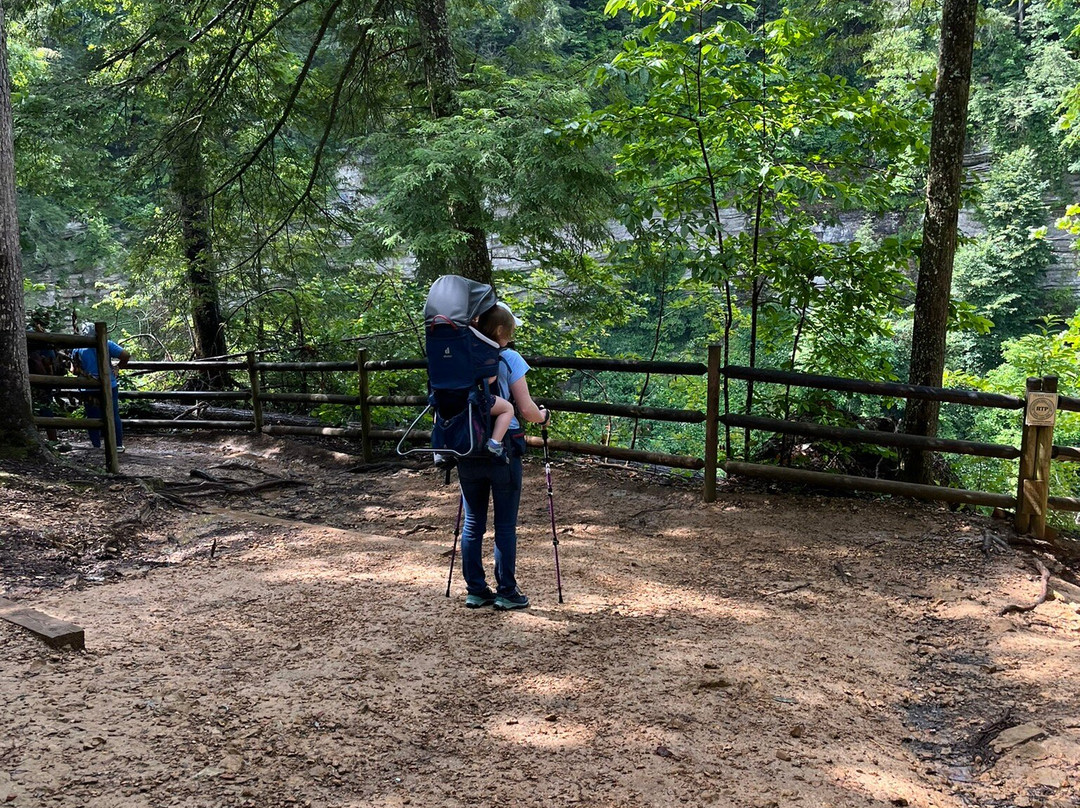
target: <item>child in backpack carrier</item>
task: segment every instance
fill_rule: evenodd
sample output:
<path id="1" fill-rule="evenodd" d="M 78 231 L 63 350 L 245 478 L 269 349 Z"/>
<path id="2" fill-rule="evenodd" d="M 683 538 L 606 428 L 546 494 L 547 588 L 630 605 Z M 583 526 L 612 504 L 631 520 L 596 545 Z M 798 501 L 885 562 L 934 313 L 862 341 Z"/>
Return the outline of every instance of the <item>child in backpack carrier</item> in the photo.
<path id="1" fill-rule="evenodd" d="M 491 436 L 486 445 L 488 451 L 503 462 L 510 462 L 503 440 L 510 427 L 514 417 L 514 408 L 512 403 L 501 396 L 489 394 L 489 410 L 494 420 Z M 480 317 L 478 330 L 486 337 L 502 347 L 506 346 L 512 338 L 515 324 L 513 315 L 506 309 L 496 306 Z M 497 389 L 498 376 L 488 378 L 488 384 Z"/>

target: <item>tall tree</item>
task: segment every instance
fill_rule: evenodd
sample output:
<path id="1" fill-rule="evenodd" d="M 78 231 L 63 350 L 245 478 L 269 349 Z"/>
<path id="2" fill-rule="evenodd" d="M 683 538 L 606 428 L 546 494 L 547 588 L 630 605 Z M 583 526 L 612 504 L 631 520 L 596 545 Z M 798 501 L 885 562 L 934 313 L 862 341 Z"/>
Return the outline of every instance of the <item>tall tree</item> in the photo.
<path id="1" fill-rule="evenodd" d="M 17 214 L 10 79 L 7 58 L 6 20 L 3 2 L 0 0 L 0 414 L 0 453 L 32 447 L 36 444 L 29 388 L 23 295 L 23 279 Z"/>
<path id="2" fill-rule="evenodd" d="M 476 183 L 468 177 L 459 186 L 463 192 L 446 201 L 450 221 L 461 236 L 447 262 L 432 261 L 432 256 L 422 253 L 418 255 L 422 277 L 427 280 L 442 274 L 457 274 L 485 283 L 492 282 L 492 265 L 486 229 L 480 224 L 483 208 Z M 452 117 L 461 111 L 457 95 L 458 79 L 456 59 L 452 46 L 451 33 L 445 0 L 417 0 L 416 7 L 423 67 L 428 93 L 431 113 L 436 119 Z"/>
<path id="3" fill-rule="evenodd" d="M 220 296 L 213 264 L 214 256 L 205 169 L 201 144 L 201 135 L 197 125 L 189 124 L 180 128 L 174 147 L 172 174 L 172 184 L 177 198 L 182 236 L 181 246 L 184 256 L 191 303 L 190 307 L 193 327 L 195 357 L 199 358 L 218 357 L 226 353 L 226 345 L 219 301 Z"/>
<path id="4" fill-rule="evenodd" d="M 909 380 L 911 384 L 940 386 L 943 377 L 953 264 L 955 255 L 972 60 L 978 0 L 943 0 L 940 48 L 934 103 L 923 237 L 916 294 Z M 905 432 L 916 435 L 937 436 L 939 405 L 934 401 L 910 400 L 905 417 Z M 929 473 L 926 453 L 910 450 L 905 459 L 906 475 L 913 481 L 927 482 Z"/>

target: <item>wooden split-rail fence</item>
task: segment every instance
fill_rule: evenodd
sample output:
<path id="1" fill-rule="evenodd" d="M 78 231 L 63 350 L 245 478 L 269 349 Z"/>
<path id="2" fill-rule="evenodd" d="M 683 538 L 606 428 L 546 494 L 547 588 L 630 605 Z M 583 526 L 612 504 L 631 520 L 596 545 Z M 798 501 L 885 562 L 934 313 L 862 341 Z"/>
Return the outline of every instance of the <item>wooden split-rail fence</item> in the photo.
<path id="1" fill-rule="evenodd" d="M 35 417 L 35 425 L 45 428 L 101 429 L 107 469 L 111 473 L 119 473 L 119 468 L 111 380 L 109 373 L 99 373 L 99 378 L 94 380 L 83 377 L 30 375 L 30 385 L 50 388 L 54 391 L 67 390 L 85 395 L 89 393 L 100 399 L 101 418 Z M 33 350 L 45 347 L 77 349 L 82 348 L 92 348 L 96 350 L 98 368 L 110 368 L 111 359 L 108 349 L 108 335 L 105 323 L 95 323 L 95 335 L 91 336 L 27 332 L 28 349 Z"/>
<path id="2" fill-rule="evenodd" d="M 554 411 L 691 424 L 705 424 L 702 456 L 659 453 L 599 444 L 549 440 L 551 450 L 704 472 L 704 501 L 716 501 L 717 473 L 855 491 L 863 491 L 1014 510 L 1017 530 L 1045 536 L 1049 510 L 1080 511 L 1080 499 L 1049 496 L 1050 461 L 1080 461 L 1080 449 L 1053 445 L 1053 422 L 1058 410 L 1080 412 L 1080 399 L 1057 395 L 1057 378 L 1029 379 L 1025 398 L 967 390 L 857 380 L 785 371 L 722 365 L 722 347 L 710 346 L 707 363 L 591 358 L 525 357 L 532 368 L 707 376 L 706 412 L 536 397 L 537 402 Z M 426 395 L 371 396 L 370 377 L 373 373 L 412 371 L 426 368 L 426 360 L 371 360 L 363 348 L 352 362 L 264 362 L 250 351 L 242 361 L 128 362 L 129 371 L 247 374 L 247 389 L 203 391 L 120 391 L 120 399 L 181 401 L 204 405 L 215 402 L 249 402 L 251 414 L 227 419 L 125 419 L 124 424 L 149 429 L 236 430 L 266 434 L 338 437 L 360 441 L 364 461 L 372 461 L 374 443 L 400 441 L 406 430 L 374 428 L 371 417 L 372 407 L 424 407 Z M 821 390 L 1015 410 L 1023 422 L 1021 447 L 854 428 L 845 428 L 721 411 L 722 387 L 729 380 L 805 387 Z M 720 429 L 751 430 L 914 451 L 950 453 L 1020 461 L 1015 494 L 1003 494 L 762 464 L 720 458 Z M 265 405 L 278 403 L 335 404 L 359 408 L 360 426 L 332 427 L 268 424 L 265 417 Z M 271 392 L 263 382 L 269 373 L 293 373 L 356 372 L 356 394 Z M 34 418 L 41 427 L 102 428 L 108 470 L 118 471 L 109 392 L 102 380 L 101 395 L 105 411 L 103 419 Z M 97 323 L 95 337 L 28 333 L 28 340 L 64 347 L 97 347 L 100 367 L 108 367 L 105 324 Z M 87 388 L 87 381 L 63 377 L 31 376 L 31 384 L 57 388 Z M 429 432 L 413 431 L 410 440 L 428 441 Z M 539 437 L 527 436 L 530 445 L 542 445 Z"/>

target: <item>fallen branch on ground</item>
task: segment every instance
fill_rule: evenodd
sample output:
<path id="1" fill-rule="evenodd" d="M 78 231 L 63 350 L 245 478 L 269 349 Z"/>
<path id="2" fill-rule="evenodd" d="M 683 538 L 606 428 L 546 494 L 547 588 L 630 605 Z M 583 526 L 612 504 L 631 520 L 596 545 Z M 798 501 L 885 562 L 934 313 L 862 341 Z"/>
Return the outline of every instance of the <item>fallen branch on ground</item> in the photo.
<path id="1" fill-rule="evenodd" d="M 197 483 L 166 483 L 159 493 L 163 494 L 195 496 L 205 496 L 213 494 L 247 495 L 277 488 L 290 488 L 307 486 L 311 483 L 298 480 L 275 478 L 258 483 L 247 485 L 238 485 L 221 481 L 212 482 L 207 480 Z"/>
<path id="2" fill-rule="evenodd" d="M 982 551 L 985 556 L 989 556 L 993 552 L 1007 552 L 1010 548 L 1009 542 L 993 531 L 987 530 L 983 530 Z"/>
<path id="3" fill-rule="evenodd" d="M 396 471 L 402 469 L 420 470 L 431 467 L 430 462 L 388 461 L 379 461 L 377 462 L 367 463 L 351 467 L 344 470 L 348 473 L 371 473 L 387 471 Z"/>
<path id="4" fill-rule="evenodd" d="M 663 511 L 671 510 L 680 508 L 682 506 L 678 504 L 668 504 L 670 505 L 665 505 L 655 508 L 647 508 L 634 513 L 625 518 L 629 519 L 633 519 L 649 513 L 657 513 Z"/>
<path id="5" fill-rule="evenodd" d="M 236 470 L 257 472 L 268 477 L 280 478 L 280 476 L 265 470 L 252 463 L 247 463 L 239 461 L 230 461 L 225 463 L 215 465 L 210 467 L 216 469 Z"/>
<path id="6" fill-rule="evenodd" d="M 782 589 L 771 591 L 760 596 L 766 598 L 778 595 L 791 593 L 806 588 L 810 587 L 810 582 L 806 582 Z"/>

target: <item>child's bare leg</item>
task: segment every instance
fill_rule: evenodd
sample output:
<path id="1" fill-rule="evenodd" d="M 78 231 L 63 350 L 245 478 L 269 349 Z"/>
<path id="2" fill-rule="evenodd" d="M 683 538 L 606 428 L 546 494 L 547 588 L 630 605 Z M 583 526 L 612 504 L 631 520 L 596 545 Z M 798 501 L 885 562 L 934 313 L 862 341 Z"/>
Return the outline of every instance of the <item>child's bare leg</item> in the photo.
<path id="1" fill-rule="evenodd" d="M 507 400 L 501 397 L 496 396 L 490 411 L 495 418 L 492 430 L 491 439 L 500 444 L 507 433 L 513 419 L 514 409 L 511 403 Z"/>

